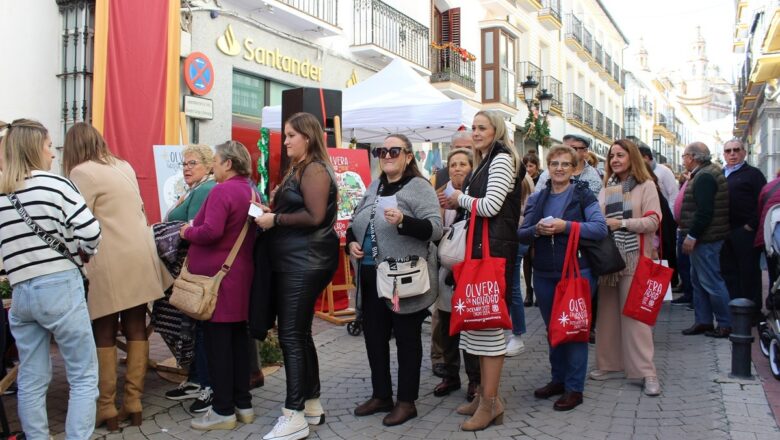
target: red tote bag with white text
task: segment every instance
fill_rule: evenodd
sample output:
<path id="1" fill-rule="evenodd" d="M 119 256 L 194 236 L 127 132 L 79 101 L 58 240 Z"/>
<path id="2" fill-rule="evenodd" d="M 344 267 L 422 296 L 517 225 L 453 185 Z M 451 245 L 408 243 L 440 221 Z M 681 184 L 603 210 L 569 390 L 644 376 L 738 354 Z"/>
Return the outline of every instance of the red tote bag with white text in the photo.
<path id="1" fill-rule="evenodd" d="M 577 256 L 580 228 L 579 222 L 571 222 L 568 244 L 562 271 L 562 278 L 556 286 L 549 324 L 548 335 L 550 344 L 553 348 L 563 343 L 578 342 L 588 342 L 592 318 L 591 299 L 591 292 L 588 279 L 581 277 Z"/>
<path id="2" fill-rule="evenodd" d="M 506 329 L 512 329 L 510 317 L 505 300 L 506 292 L 505 272 L 506 258 L 491 257 L 488 234 L 488 219 L 484 217 L 482 227 L 482 259 L 472 259 L 473 238 L 477 213 L 476 214 L 476 200 L 472 203 L 471 217 L 469 227 L 464 261 L 453 266 L 453 274 L 455 281 L 455 288 L 451 303 L 452 307 L 449 334 L 453 336 L 464 330 L 477 330 L 501 328 Z"/>

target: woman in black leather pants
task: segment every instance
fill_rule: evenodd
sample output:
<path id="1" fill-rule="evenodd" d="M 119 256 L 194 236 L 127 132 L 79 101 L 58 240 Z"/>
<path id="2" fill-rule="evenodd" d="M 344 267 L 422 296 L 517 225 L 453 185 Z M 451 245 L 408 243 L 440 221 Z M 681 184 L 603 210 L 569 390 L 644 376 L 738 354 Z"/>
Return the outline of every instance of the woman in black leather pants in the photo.
<path id="1" fill-rule="evenodd" d="M 296 113 L 286 121 L 284 131 L 286 138 L 284 143 L 290 162 L 290 170 L 273 196 L 273 212 L 258 216 L 255 221 L 258 226 L 270 232 L 270 247 L 272 278 L 271 284 L 278 317 L 279 340 L 283 353 L 287 384 L 287 395 L 282 415 L 271 432 L 264 436 L 265 440 L 284 438 L 288 440 L 305 438 L 309 433 L 309 424 L 321 424 L 324 420 L 324 412 L 319 400 L 320 387 L 317 355 L 311 332 L 315 300 L 332 278 L 337 268 L 339 243 L 334 227 L 337 216 L 337 189 L 334 175 L 323 139 L 323 131 L 317 119 L 309 113 Z"/>

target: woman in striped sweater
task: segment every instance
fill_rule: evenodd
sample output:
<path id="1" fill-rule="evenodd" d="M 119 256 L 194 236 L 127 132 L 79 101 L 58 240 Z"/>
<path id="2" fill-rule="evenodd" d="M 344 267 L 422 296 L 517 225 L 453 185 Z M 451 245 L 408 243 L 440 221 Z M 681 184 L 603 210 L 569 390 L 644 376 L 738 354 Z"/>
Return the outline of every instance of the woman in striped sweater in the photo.
<path id="1" fill-rule="evenodd" d="M 64 359 L 70 389 L 66 425 L 66 438 L 89 438 L 94 430 L 98 378 L 96 353 L 81 273 L 82 262 L 95 254 L 101 237 L 99 224 L 85 204 L 84 198 L 69 180 L 48 172 L 52 162 L 51 140 L 46 129 L 38 122 L 21 118 L 10 124 L 0 147 L 3 151 L 3 173 L 0 179 L 0 251 L 3 257 L 3 264 L 13 288 L 13 302 L 9 316 L 11 331 L 15 338 L 20 360 L 18 379 L 18 412 L 22 427 L 28 438 L 49 438 L 49 433 L 45 399 L 52 372 L 49 354 L 49 341 L 53 335 Z"/>
<path id="2" fill-rule="evenodd" d="M 518 244 L 516 231 L 520 213 L 521 193 L 521 182 L 525 175 L 525 169 L 508 137 L 504 120 L 497 112 L 479 111 L 474 118 L 472 132 L 475 148 L 475 168 L 463 184 L 465 191 L 455 190 L 448 200 L 448 209 L 461 208 L 461 217 L 472 208 L 472 201 L 477 200 L 477 212 L 468 214 L 488 218 L 490 249 L 492 256 L 506 259 L 505 286 L 511 289 Z M 471 431 L 484 429 L 492 423 L 500 424 L 503 419 L 504 405 L 497 395 L 506 348 L 503 328 L 485 330 L 465 331 L 460 335 L 460 348 L 471 354 L 480 356 L 481 388 L 479 395 L 472 402 L 460 406 L 456 411 L 460 414 L 473 416 L 462 425 L 462 430 Z M 473 258 L 481 258 L 482 248 L 481 238 L 482 222 L 478 220 L 475 224 Z M 511 306 L 511 295 L 506 295 L 507 307 Z"/>

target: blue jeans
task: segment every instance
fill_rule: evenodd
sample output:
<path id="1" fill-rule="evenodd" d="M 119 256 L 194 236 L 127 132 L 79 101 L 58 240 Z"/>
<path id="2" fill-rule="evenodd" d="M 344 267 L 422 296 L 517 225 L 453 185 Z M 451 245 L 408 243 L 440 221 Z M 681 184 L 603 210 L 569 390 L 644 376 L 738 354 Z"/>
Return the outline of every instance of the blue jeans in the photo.
<path id="1" fill-rule="evenodd" d="M 588 360 L 588 342 L 576 342 L 561 344 L 554 348 L 549 347 L 549 360 L 551 367 L 551 382 L 564 385 L 566 391 L 575 392 L 583 392 Z M 533 278 L 534 290 L 536 294 L 541 314 L 548 332 L 556 285 L 560 282 L 560 277 L 551 278 L 539 276 L 535 274 Z M 590 271 L 586 269 L 581 271 L 583 278 L 591 279 Z"/>
<path id="2" fill-rule="evenodd" d="M 730 299 L 727 287 L 720 271 L 720 254 L 723 244 L 723 240 L 709 243 L 697 243 L 690 257 L 691 265 L 690 271 L 693 288 L 693 302 L 695 313 L 695 324 L 711 324 L 714 316 L 719 327 L 731 327 L 731 319 L 728 304 Z"/>
<path id="3" fill-rule="evenodd" d="M 681 281 L 683 294 L 684 298 L 693 299 L 693 287 L 691 281 L 691 269 L 690 256 L 683 253 L 682 250 L 682 245 L 686 235 L 679 230 L 677 230 L 677 270 Z"/>
<path id="4" fill-rule="evenodd" d="M 66 439 L 88 439 L 94 430 L 98 392 L 98 373 L 96 349 L 80 274 L 77 268 L 29 279 L 13 286 L 13 301 L 9 317 L 10 328 L 15 339 L 20 361 L 18 377 L 18 414 L 24 431 L 28 439 L 49 439 L 49 432 L 46 405 L 46 394 L 52 375 L 50 352 L 50 340 L 53 335 L 63 358 L 70 390 L 66 423 Z"/>
<path id="5" fill-rule="evenodd" d="M 522 259 L 529 249 L 529 245 L 520 244 L 518 247 L 517 258 L 515 262 L 512 287 L 512 304 L 510 312 L 512 323 L 512 334 L 519 335 L 526 333 L 526 324 L 524 308 L 523 292 L 521 280 L 522 276 Z"/>

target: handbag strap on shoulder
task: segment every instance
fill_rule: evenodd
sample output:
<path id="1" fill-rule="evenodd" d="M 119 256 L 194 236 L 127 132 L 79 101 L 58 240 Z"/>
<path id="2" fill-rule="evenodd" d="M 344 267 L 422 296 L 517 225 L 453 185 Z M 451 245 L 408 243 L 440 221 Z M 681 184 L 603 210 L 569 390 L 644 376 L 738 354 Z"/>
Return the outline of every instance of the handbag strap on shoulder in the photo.
<path id="1" fill-rule="evenodd" d="M 578 253 L 580 233 L 580 222 L 571 221 L 570 224 L 570 228 L 566 253 L 564 258 L 564 262 L 561 274 L 564 277 L 578 278 L 581 276 L 580 271 L 577 253 Z"/>
<path id="2" fill-rule="evenodd" d="M 235 259 L 240 248 L 243 243 L 248 230 L 249 224 L 248 218 L 244 224 L 242 229 L 227 258 L 221 268 L 220 271 L 227 273 L 230 269 Z M 254 190 L 252 190 L 252 202 L 256 202 L 256 194 Z"/>

